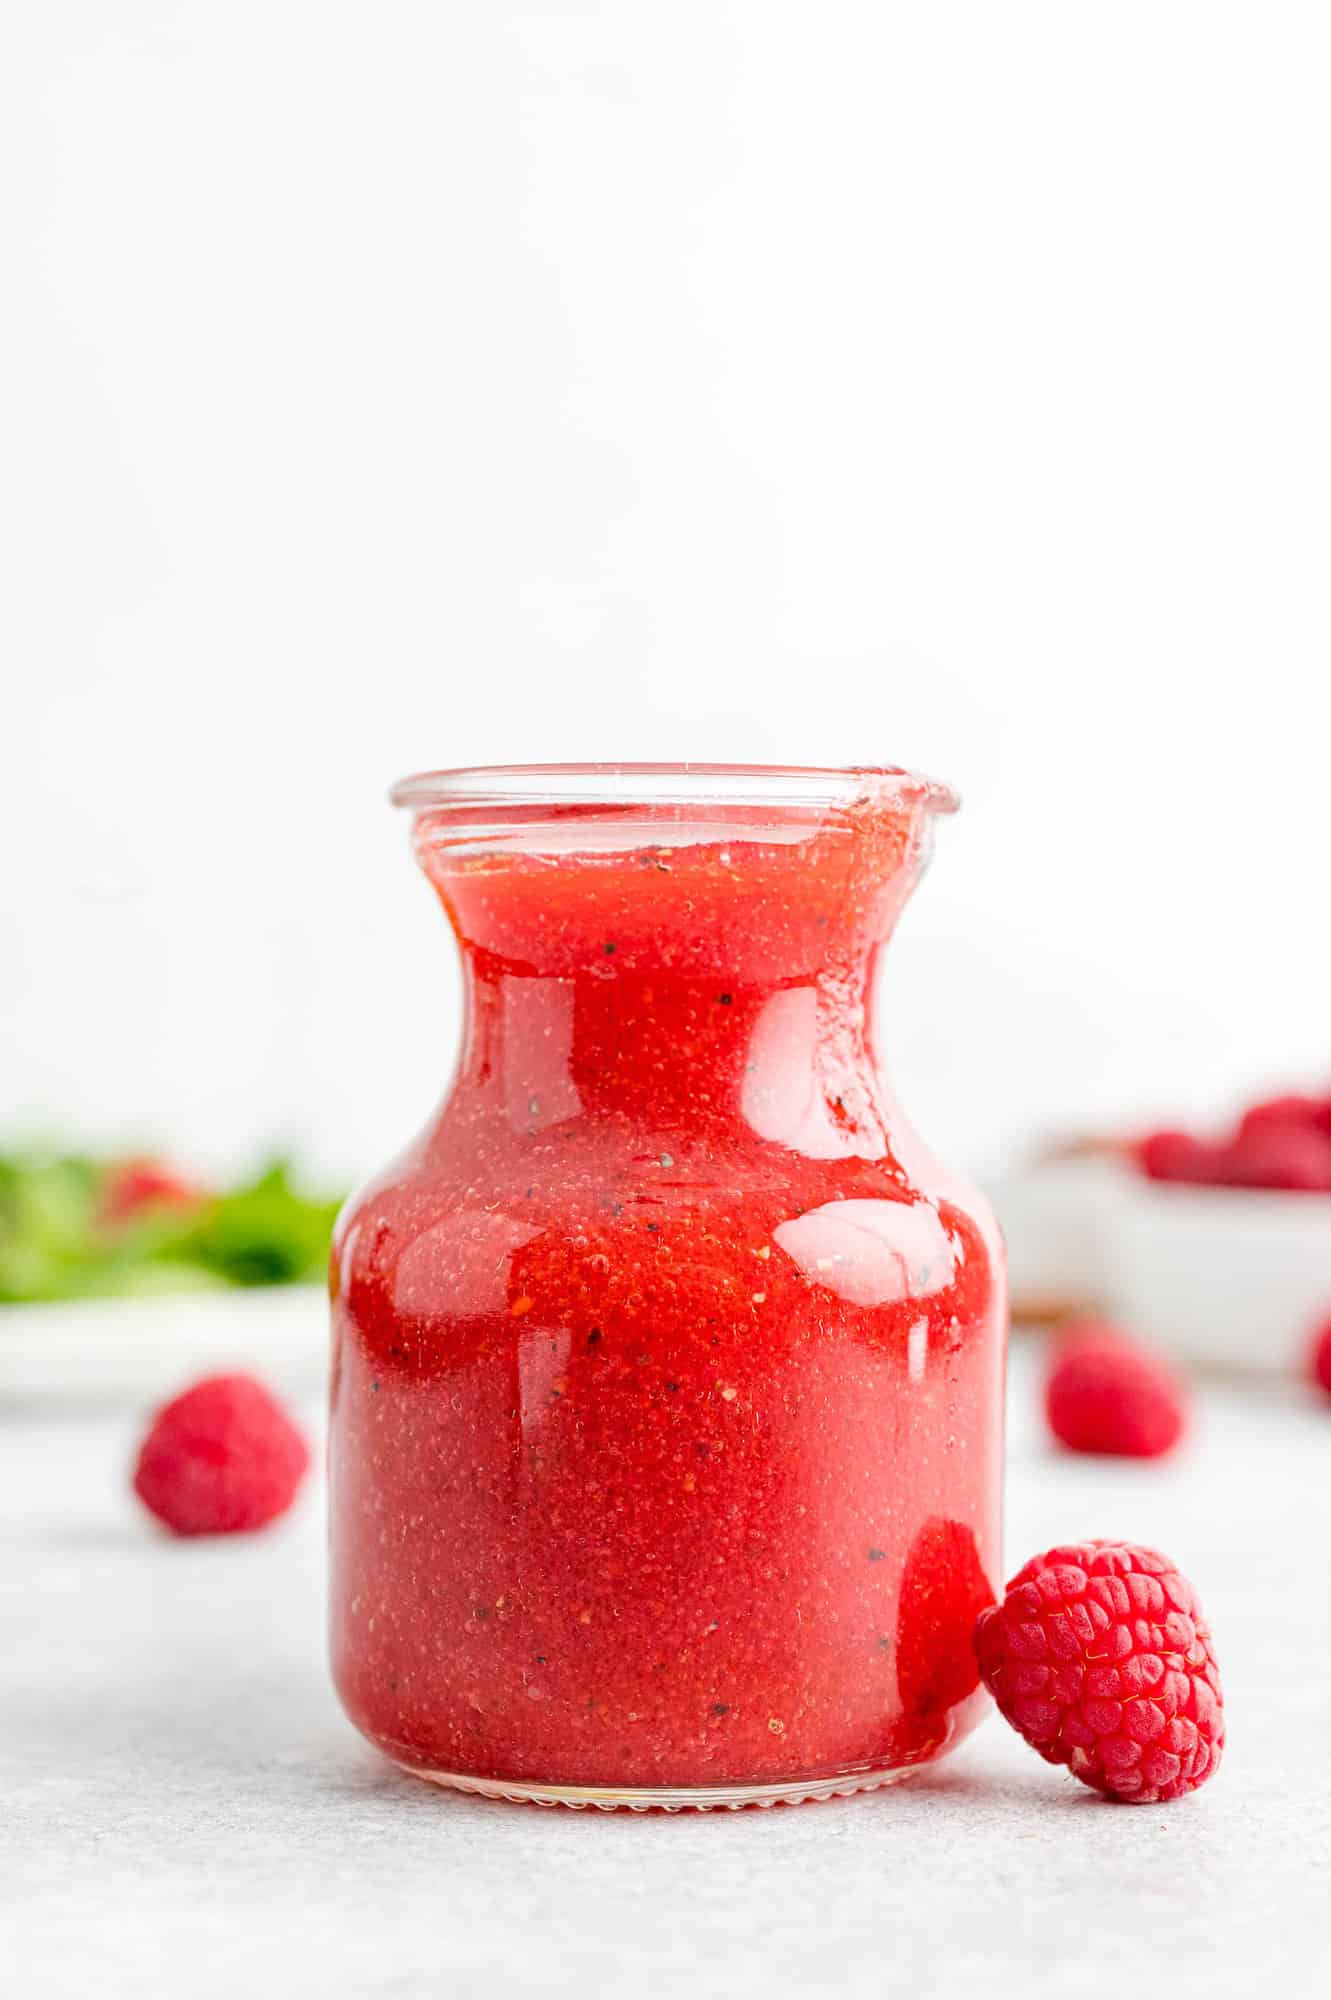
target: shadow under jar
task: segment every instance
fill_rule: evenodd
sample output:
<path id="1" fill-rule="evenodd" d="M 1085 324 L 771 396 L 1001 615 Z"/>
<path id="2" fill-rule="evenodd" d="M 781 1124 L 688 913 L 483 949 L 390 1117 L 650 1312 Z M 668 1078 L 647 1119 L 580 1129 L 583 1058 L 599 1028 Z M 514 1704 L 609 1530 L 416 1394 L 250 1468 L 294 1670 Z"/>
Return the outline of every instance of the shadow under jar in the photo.
<path id="1" fill-rule="evenodd" d="M 876 1060 L 870 1005 L 878 954 L 927 857 L 933 816 L 956 805 L 947 789 L 900 771 L 591 765 L 436 773 L 404 781 L 393 797 L 413 813 L 416 855 L 450 917 L 465 965 L 465 1027 L 459 1067 L 442 1109 L 419 1140 L 345 1208 L 333 1246 L 332 1635 L 336 1683 L 350 1718 L 384 1752 L 422 1777 L 517 1799 L 671 1808 L 795 1800 L 878 1785 L 942 1754 L 973 1726 L 980 1707 L 970 1630 L 998 1575 L 1004 1296 L 1000 1242 L 985 1205 L 932 1162 L 895 1107 Z"/>

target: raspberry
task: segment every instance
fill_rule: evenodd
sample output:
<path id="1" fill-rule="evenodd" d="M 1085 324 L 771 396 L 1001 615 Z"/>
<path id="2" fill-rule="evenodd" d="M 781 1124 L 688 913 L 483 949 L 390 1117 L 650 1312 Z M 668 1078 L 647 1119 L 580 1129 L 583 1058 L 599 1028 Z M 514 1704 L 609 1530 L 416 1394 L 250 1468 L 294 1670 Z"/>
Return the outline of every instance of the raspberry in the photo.
<path id="1" fill-rule="evenodd" d="M 1314 1336 L 1308 1356 L 1308 1370 L 1311 1380 L 1331 1397 L 1331 1320 L 1328 1320 Z"/>
<path id="2" fill-rule="evenodd" d="M 1183 1131 L 1162 1130 L 1148 1135 L 1137 1144 L 1137 1159 L 1142 1170 L 1149 1178 L 1160 1181 L 1207 1185 L 1222 1179 L 1226 1149 L 1217 1145 L 1208 1144 Z"/>
<path id="3" fill-rule="evenodd" d="M 1301 1191 L 1331 1192 L 1331 1106 L 1315 1099 L 1286 1097 L 1252 1108 L 1244 1117 L 1233 1140 L 1223 1144 L 1207 1143 L 1183 1131 L 1163 1130 L 1149 1134 L 1137 1143 L 1136 1158 L 1143 1173 L 1157 1181 Z"/>
<path id="4" fill-rule="evenodd" d="M 1193 1169 L 1198 1155 L 1205 1150 L 1200 1141 L 1193 1138 L 1191 1132 L 1150 1132 L 1137 1143 L 1137 1164 L 1150 1181 L 1188 1181 L 1196 1178 Z"/>
<path id="5" fill-rule="evenodd" d="M 1254 1104 L 1244 1113 L 1238 1128 L 1238 1138 L 1243 1139 L 1263 1130 L 1296 1128 L 1310 1130 L 1331 1138 L 1331 1101 L 1292 1093 Z"/>
<path id="6" fill-rule="evenodd" d="M 261 1528 L 289 1508 L 309 1464 L 309 1450 L 303 1437 L 277 1401 L 259 1382 L 245 1374 L 205 1378 L 163 1406 L 155 1415 L 138 1454 L 132 1485 L 146 1506 L 176 1534 L 189 1535 L 246 1531 Z"/>
<path id="7" fill-rule="evenodd" d="M 129 1221 L 144 1210 L 160 1207 L 194 1207 L 204 1199 L 203 1191 L 160 1161 L 146 1156 L 124 1161 L 112 1171 L 104 1185 L 98 1209 L 98 1221 L 113 1224 Z"/>
<path id="8" fill-rule="evenodd" d="M 1006 1719 L 1048 1762 L 1065 1765 L 1080 1781 L 1118 1801 L 1148 1803 L 1169 1800 L 1196 1789 L 1218 1768 L 1224 1741 L 1223 1701 L 1209 1633 L 1193 1588 L 1161 1554 L 1132 1544 L 1093 1541 L 1055 1548 L 1033 1559 L 1011 1580 L 1003 1603 L 979 1614 L 974 1637 L 980 1673 Z"/>
<path id="9" fill-rule="evenodd" d="M 1054 1436 L 1070 1451 L 1137 1457 L 1159 1457 L 1169 1452 L 1178 1442 L 1186 1426 L 1186 1398 L 1181 1383 L 1163 1361 L 1110 1326 L 1085 1321 L 1067 1328 L 1057 1345 L 1045 1384 L 1045 1413 Z"/>
<path id="10" fill-rule="evenodd" d="M 1222 1178 L 1230 1186 L 1296 1191 L 1331 1192 L 1331 1138 L 1304 1125 L 1262 1124 L 1235 1139 L 1224 1151 Z"/>

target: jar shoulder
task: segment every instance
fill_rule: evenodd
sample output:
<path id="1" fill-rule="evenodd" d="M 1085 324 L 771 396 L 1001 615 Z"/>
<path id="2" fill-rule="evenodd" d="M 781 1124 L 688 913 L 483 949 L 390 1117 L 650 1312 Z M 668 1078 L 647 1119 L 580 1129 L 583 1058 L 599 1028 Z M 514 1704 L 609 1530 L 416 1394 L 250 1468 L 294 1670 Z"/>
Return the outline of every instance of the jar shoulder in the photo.
<path id="1" fill-rule="evenodd" d="M 916 1152 L 909 1171 L 896 1159 L 814 1159 L 773 1147 L 759 1152 L 631 1141 L 516 1150 L 488 1156 L 423 1146 L 413 1149 L 351 1199 L 340 1218 L 334 1246 L 333 1291 L 364 1310 L 414 1317 L 544 1313 L 696 1311 L 710 1298 L 721 1312 L 750 1312 L 817 1294 L 831 1307 L 859 1310 L 919 1303 L 989 1316 L 1002 1295 L 1002 1246 L 989 1206 L 980 1194 Z"/>

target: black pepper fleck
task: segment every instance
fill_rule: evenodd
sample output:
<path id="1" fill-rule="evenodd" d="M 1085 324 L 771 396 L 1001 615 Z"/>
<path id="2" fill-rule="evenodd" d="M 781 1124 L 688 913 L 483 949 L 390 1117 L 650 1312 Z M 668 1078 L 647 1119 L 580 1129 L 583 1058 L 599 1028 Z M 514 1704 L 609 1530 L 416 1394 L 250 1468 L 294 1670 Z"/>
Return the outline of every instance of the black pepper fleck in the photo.
<path id="1" fill-rule="evenodd" d="M 717 1702 L 712 1705 L 712 1712 L 718 1716 L 723 1716 L 730 1712 L 730 1705 L 721 1702 Z"/>
<path id="2" fill-rule="evenodd" d="M 719 1003 L 723 1006 L 730 1006 L 732 1003 L 732 995 L 729 993 L 724 993 L 719 996 Z"/>
<path id="3" fill-rule="evenodd" d="M 868 1551 L 868 1560 L 875 1562 L 880 1561 L 884 1559 L 885 1553 L 882 1549 L 871 1547 Z"/>
<path id="4" fill-rule="evenodd" d="M 379 1380 L 376 1379 L 371 1382 L 371 1392 L 378 1394 L 380 1386 Z"/>
<path id="5" fill-rule="evenodd" d="M 680 1387 L 679 1383 L 671 1381 L 665 1384 L 666 1390 L 672 1393 L 677 1393 Z"/>
<path id="6" fill-rule="evenodd" d="M 612 941 L 607 941 L 604 945 L 604 951 L 606 955 L 613 955 L 616 950 L 616 944 Z"/>
<path id="7" fill-rule="evenodd" d="M 593 1328 L 589 1333 L 587 1337 L 588 1345 L 594 1345 L 599 1343 L 602 1339 L 602 1331 L 598 1328 Z"/>

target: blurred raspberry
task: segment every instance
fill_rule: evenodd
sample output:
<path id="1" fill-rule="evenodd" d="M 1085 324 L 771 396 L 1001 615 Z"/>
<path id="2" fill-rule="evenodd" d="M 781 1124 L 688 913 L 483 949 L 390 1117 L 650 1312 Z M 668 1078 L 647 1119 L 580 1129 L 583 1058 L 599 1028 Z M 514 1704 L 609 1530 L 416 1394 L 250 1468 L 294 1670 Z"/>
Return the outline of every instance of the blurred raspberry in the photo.
<path id="1" fill-rule="evenodd" d="M 1308 1355 L 1308 1370 L 1311 1380 L 1331 1398 L 1331 1318 L 1314 1335 Z"/>
<path id="2" fill-rule="evenodd" d="M 1304 1126 L 1269 1123 L 1256 1127 L 1224 1149 L 1223 1180 L 1229 1186 L 1290 1191 L 1331 1192 L 1331 1138 Z"/>
<path id="3" fill-rule="evenodd" d="M 178 1535 L 216 1534 L 254 1530 L 266 1525 L 289 1508 L 307 1469 L 310 1455 L 305 1440 L 279 1403 L 260 1382 L 243 1374 L 204 1378 L 157 1411 L 138 1454 L 133 1480 L 134 1490 L 153 1513 Z"/>
<path id="4" fill-rule="evenodd" d="M 1254 1133 L 1273 1129 L 1305 1129 L 1331 1139 L 1331 1100 L 1290 1093 L 1260 1102 L 1250 1107 L 1243 1115 L 1238 1128 L 1238 1137 L 1243 1140 Z"/>
<path id="5" fill-rule="evenodd" d="M 1222 1178 L 1225 1148 L 1208 1144 L 1183 1131 L 1161 1130 L 1148 1135 L 1138 1143 L 1137 1158 L 1143 1172 L 1153 1180 L 1206 1185 L 1215 1183 Z"/>
<path id="6" fill-rule="evenodd" d="M 975 1643 L 981 1675 L 1006 1719 L 1048 1762 L 1065 1765 L 1082 1782 L 1116 1800 L 1149 1804 L 1173 1799 L 1199 1787 L 1219 1765 L 1224 1739 L 1223 1699 L 1208 1630 L 1192 1587 L 1162 1555 L 1136 1545 L 1095 1541 L 1058 1547 L 1032 1560 L 1011 1580 L 1003 1603 L 979 1614 Z"/>
<path id="7" fill-rule="evenodd" d="M 1142 1172 L 1156 1181 L 1294 1191 L 1331 1191 L 1331 1104 L 1314 1098 L 1287 1096 L 1251 1108 L 1245 1115 L 1234 1138 L 1227 1143 L 1209 1143 L 1181 1130 L 1159 1130 L 1139 1140 L 1135 1154 Z"/>
<path id="8" fill-rule="evenodd" d="M 1067 1326 L 1056 1345 L 1045 1384 L 1045 1411 L 1052 1434 L 1067 1448 L 1079 1452 L 1139 1457 L 1159 1457 L 1174 1449 L 1186 1427 L 1186 1397 L 1182 1385 L 1165 1362 L 1110 1325 L 1098 1322 L 1080 1322 Z"/>
<path id="9" fill-rule="evenodd" d="M 205 1191 L 185 1178 L 161 1160 L 148 1157 L 137 1157 L 123 1162 L 111 1171 L 103 1189 L 98 1209 L 98 1219 L 103 1223 L 115 1224 L 128 1221 L 143 1211 L 156 1207 L 191 1207 L 199 1205 L 206 1197 Z"/>

